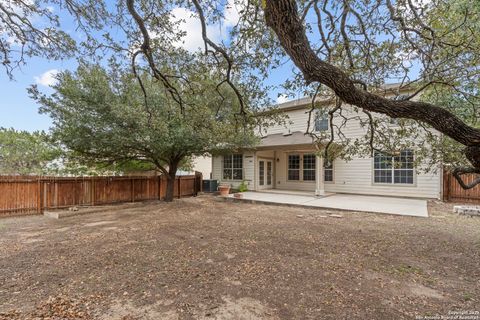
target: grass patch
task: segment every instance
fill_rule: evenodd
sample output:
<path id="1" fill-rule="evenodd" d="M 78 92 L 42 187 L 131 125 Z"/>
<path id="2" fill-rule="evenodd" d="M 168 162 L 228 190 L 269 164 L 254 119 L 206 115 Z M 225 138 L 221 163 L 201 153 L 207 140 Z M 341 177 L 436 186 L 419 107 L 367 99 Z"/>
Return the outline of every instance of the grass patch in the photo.
<path id="1" fill-rule="evenodd" d="M 418 267 L 413 266 L 404 264 L 401 265 L 393 268 L 393 272 L 397 274 L 403 275 L 412 274 L 419 275 L 423 275 L 424 273 L 422 269 Z"/>
<path id="2" fill-rule="evenodd" d="M 469 301 L 473 300 L 473 294 L 466 292 L 468 293 L 464 293 L 463 296 L 464 301 Z"/>

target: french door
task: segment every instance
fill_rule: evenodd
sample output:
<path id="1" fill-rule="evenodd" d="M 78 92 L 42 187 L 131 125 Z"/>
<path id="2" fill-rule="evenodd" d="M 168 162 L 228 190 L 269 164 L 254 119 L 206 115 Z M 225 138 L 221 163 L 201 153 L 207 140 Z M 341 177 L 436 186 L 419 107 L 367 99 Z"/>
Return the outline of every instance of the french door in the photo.
<path id="1" fill-rule="evenodd" d="M 272 188 L 273 180 L 273 161 L 271 160 L 263 159 L 259 159 L 258 162 L 258 185 L 259 189 L 268 189 Z"/>

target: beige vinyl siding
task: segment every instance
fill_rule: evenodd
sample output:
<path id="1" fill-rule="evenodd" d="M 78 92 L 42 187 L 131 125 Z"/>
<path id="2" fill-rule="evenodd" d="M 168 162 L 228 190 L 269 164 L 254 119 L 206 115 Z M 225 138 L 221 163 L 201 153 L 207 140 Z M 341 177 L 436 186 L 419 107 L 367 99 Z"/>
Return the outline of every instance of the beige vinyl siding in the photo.
<path id="1" fill-rule="evenodd" d="M 277 125 L 267 128 L 266 135 L 282 133 L 294 132 L 298 131 L 305 132 L 308 119 L 308 109 L 301 109 L 297 110 L 288 111 L 287 114 L 288 118 L 285 125 Z M 313 120 L 313 115 L 312 118 Z"/>
<path id="2" fill-rule="evenodd" d="M 334 161 L 334 182 L 325 182 L 325 191 L 330 192 L 407 197 L 432 198 L 439 198 L 441 190 L 441 170 L 431 173 L 415 172 L 413 185 L 388 184 L 373 184 L 373 158 L 355 158 L 348 162 L 338 159 Z M 274 173 L 274 188 L 278 189 L 291 190 L 315 191 L 315 181 L 287 181 L 287 153 L 304 152 L 306 150 L 297 150 L 293 145 L 291 149 L 275 150 Z M 308 113 L 309 107 L 302 109 L 292 110 L 286 112 L 289 118 L 286 126 L 279 125 L 268 128 L 267 134 L 283 133 L 300 131 L 305 132 L 307 127 Z M 272 152 L 257 151 L 257 153 L 251 152 L 245 153 L 243 158 L 244 176 L 250 190 L 255 190 L 255 169 L 257 165 L 257 156 L 271 157 Z M 348 124 L 342 130 L 347 137 L 354 138 L 362 136 L 367 132 L 367 128 L 361 126 L 359 120 L 349 120 Z M 230 183 L 233 187 L 237 187 L 242 181 L 222 181 L 222 156 L 212 158 L 212 177 L 220 182 Z M 348 117 L 360 117 L 366 120 L 366 116 L 363 112 L 356 113 L 353 108 L 349 110 L 345 108 L 343 114 Z M 338 117 L 334 119 L 335 123 L 340 124 L 342 120 Z"/>
<path id="3" fill-rule="evenodd" d="M 247 185 L 250 190 L 254 190 L 254 175 L 255 169 L 254 165 L 255 161 L 255 156 L 254 152 L 244 152 L 243 155 L 243 179 Z M 213 156 L 212 159 L 212 179 L 218 180 L 219 183 L 225 183 L 230 184 L 232 188 L 237 188 L 243 180 L 223 180 L 223 156 Z"/>
<path id="4" fill-rule="evenodd" d="M 404 197 L 433 198 L 440 198 L 440 176 L 439 172 L 435 173 L 414 173 L 414 184 L 377 184 L 373 183 L 373 159 L 369 158 L 355 158 L 348 162 L 338 159 L 334 161 L 334 183 L 325 183 L 325 189 L 327 192 L 342 193 L 350 193 L 374 195 L 380 195 Z"/>
<path id="5" fill-rule="evenodd" d="M 288 154 L 308 153 L 312 153 L 314 152 L 300 151 L 292 151 L 287 152 L 285 151 L 277 151 L 276 155 L 279 160 L 277 163 L 275 174 L 276 187 L 277 189 L 288 190 L 315 191 L 315 181 L 291 181 L 287 180 L 287 172 Z"/>
<path id="6" fill-rule="evenodd" d="M 373 184 L 373 158 L 355 158 L 348 162 L 338 159 L 334 161 L 334 182 L 325 182 L 325 190 L 329 192 L 395 196 L 406 197 L 433 198 L 439 198 L 441 182 L 440 169 L 436 172 L 424 173 L 415 173 L 413 185 L 388 184 Z M 292 146 L 292 150 L 276 152 L 278 160 L 275 167 L 275 189 L 315 191 L 315 182 L 291 181 L 287 181 L 287 156 L 288 152 L 295 153 L 295 147 Z M 286 112 L 288 116 L 287 125 L 291 132 L 299 131 L 306 132 L 308 117 L 308 107 L 305 108 Z M 366 134 L 367 128 L 361 126 L 359 119 L 348 120 L 348 123 L 342 130 L 346 137 L 353 138 L 361 137 Z M 353 108 L 344 108 L 343 115 L 350 118 L 357 117 L 363 120 L 368 119 L 366 114 L 362 112 L 355 112 Z M 287 133 L 288 129 L 281 125 L 277 125 L 268 129 L 268 134 L 283 133 Z M 339 125 L 343 120 L 337 116 L 334 120 L 335 124 Z M 373 114 L 375 118 L 383 115 Z"/>
<path id="7" fill-rule="evenodd" d="M 414 184 L 377 184 L 373 183 L 373 159 L 369 158 L 355 158 L 348 162 L 338 159 L 334 161 L 333 168 L 333 182 L 325 182 L 325 191 L 335 193 L 346 193 L 406 197 L 429 198 L 440 198 L 440 170 L 436 173 L 414 173 Z M 275 167 L 275 189 L 289 190 L 315 191 L 315 181 L 291 181 L 287 180 L 287 157 L 289 153 L 298 153 L 293 151 L 291 152 L 277 152 L 278 161 Z"/>
<path id="8" fill-rule="evenodd" d="M 197 157 L 194 157 L 193 162 L 194 160 L 194 163 L 193 170 L 201 172 L 203 176 L 203 179 L 209 179 L 211 178 L 212 166 L 212 160 L 210 156 L 201 156 Z"/>

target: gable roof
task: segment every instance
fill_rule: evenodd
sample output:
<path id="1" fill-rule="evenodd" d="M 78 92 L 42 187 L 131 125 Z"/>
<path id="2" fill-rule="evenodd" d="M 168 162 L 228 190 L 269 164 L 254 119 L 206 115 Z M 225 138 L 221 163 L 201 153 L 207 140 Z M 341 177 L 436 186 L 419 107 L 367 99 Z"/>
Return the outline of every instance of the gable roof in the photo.
<path id="1" fill-rule="evenodd" d="M 303 109 L 312 104 L 312 97 L 303 97 L 275 105 L 278 110 L 286 111 L 290 110 Z M 384 95 L 393 94 L 397 94 L 401 91 L 402 92 L 411 90 L 411 86 L 405 85 L 400 84 L 402 83 L 395 83 L 391 84 L 386 84 L 382 86 L 378 89 L 377 93 L 383 93 Z M 318 96 L 315 101 L 315 102 L 323 104 L 328 104 L 333 102 L 331 97 L 323 96 Z"/>

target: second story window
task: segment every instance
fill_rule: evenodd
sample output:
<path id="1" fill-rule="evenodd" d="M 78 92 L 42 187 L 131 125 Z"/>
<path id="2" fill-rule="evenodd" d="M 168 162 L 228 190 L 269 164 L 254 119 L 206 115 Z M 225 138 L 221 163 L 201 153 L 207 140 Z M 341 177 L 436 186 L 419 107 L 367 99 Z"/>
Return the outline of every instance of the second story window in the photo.
<path id="1" fill-rule="evenodd" d="M 323 111 L 317 110 L 315 114 L 315 118 L 314 127 L 315 131 L 320 132 L 324 131 L 328 131 L 329 127 L 329 114 Z"/>

